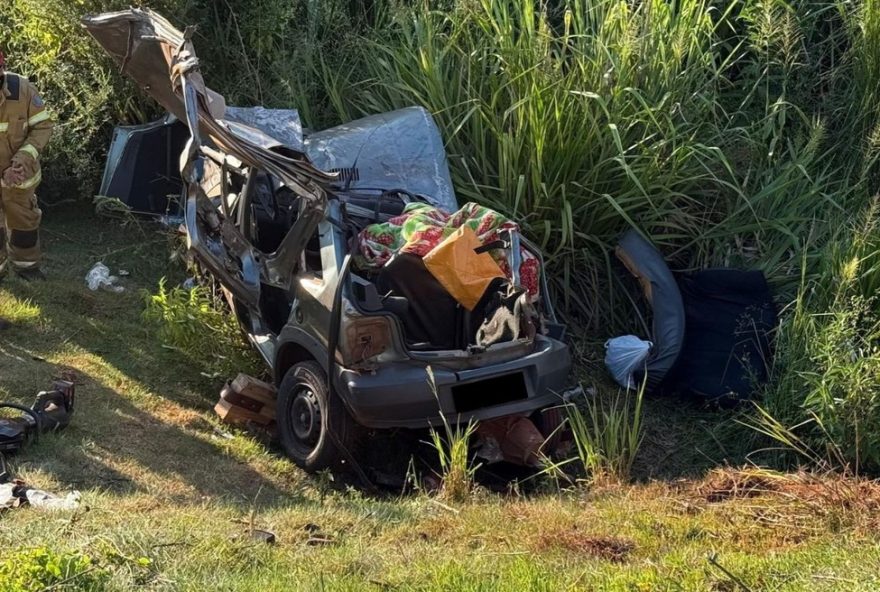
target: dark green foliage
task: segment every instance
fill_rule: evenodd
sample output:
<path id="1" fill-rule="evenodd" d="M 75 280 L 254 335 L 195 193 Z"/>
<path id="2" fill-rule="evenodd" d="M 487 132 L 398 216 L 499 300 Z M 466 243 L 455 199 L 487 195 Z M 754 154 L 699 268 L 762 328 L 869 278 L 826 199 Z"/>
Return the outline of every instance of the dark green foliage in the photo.
<path id="1" fill-rule="evenodd" d="M 224 377 L 233 376 L 240 372 L 259 374 L 263 367 L 250 347 L 236 320 L 218 294 L 199 284 L 191 288 L 175 287 L 168 288 L 164 278 L 160 282 L 156 294 L 145 294 L 146 306 L 143 317 L 155 325 L 161 338 L 168 346 L 176 349 L 195 363 L 218 376 Z"/>
<path id="2" fill-rule="evenodd" d="M 226 95 L 229 103 L 297 107 L 310 127 L 321 127 L 366 114 L 419 103 L 432 111 L 445 137 L 458 198 L 488 204 L 519 220 L 526 234 L 545 249 L 553 294 L 578 338 L 597 342 L 636 325 L 633 307 L 617 282 L 609 254 L 620 232 L 633 225 L 651 236 L 678 269 L 723 265 L 764 269 L 783 303 L 797 301 L 785 316 L 768 405 L 791 422 L 823 412 L 824 431 L 853 461 L 874 456 L 863 444 L 877 439 L 878 412 L 859 389 L 873 380 L 869 363 L 848 373 L 832 371 L 844 362 L 823 356 L 822 339 L 868 340 L 855 348 L 873 353 L 873 295 L 847 288 L 835 256 L 860 240 L 858 232 L 880 184 L 880 5 L 877 0 L 641 0 L 555 0 L 548 2 L 493 0 L 219 0 L 165 0 L 151 5 L 180 25 L 199 25 L 196 41 L 208 84 Z M 76 24 L 83 12 L 120 7 L 126 3 L 104 0 L 14 0 L 0 11 L 0 24 L 13 68 L 35 78 L 63 123 L 47 157 L 43 198 L 90 196 L 95 192 L 111 125 L 156 117 L 155 106 L 124 82 Z M 846 406 L 848 417 L 860 417 L 858 445 L 844 441 L 853 424 L 842 419 L 838 429 L 830 418 Z M 859 282 L 878 283 L 874 264 L 859 266 Z M 841 288 L 835 299 L 817 295 L 824 284 Z M 822 372 L 815 385 L 800 364 Z M 835 394 L 816 396 L 818 385 Z M 816 404 L 822 398 L 847 404 Z"/>
<path id="3" fill-rule="evenodd" d="M 7 54 L 9 68 L 33 79 L 60 123 L 44 159 L 44 181 L 39 194 L 44 201 L 53 202 L 63 199 L 90 199 L 97 190 L 113 125 L 145 122 L 162 114 L 157 105 L 127 81 L 78 23 L 84 14 L 129 8 L 132 2 L 121 0 L 12 0 L 0 7 L 0 46 Z M 348 3 L 309 0 L 250 2 L 239 0 L 159 0 L 148 5 L 182 28 L 189 24 L 198 26 L 197 44 L 203 59 L 209 84 L 226 95 L 230 104 L 280 106 L 298 105 L 308 123 L 326 123 L 329 110 L 322 89 L 322 81 L 313 74 L 320 61 L 341 62 L 362 10 Z"/>

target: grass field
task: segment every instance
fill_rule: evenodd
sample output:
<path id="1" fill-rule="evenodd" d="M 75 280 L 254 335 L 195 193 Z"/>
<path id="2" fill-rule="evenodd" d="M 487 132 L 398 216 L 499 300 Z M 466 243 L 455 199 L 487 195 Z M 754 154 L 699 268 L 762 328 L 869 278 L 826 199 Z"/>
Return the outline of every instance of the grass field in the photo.
<path id="1" fill-rule="evenodd" d="M 84 492 L 81 510 L 53 513 L 25 507 L 0 514 L 0 591 L 30 589 L 285 590 L 874 590 L 880 587 L 880 486 L 853 479 L 709 468 L 742 461 L 751 441 L 735 428 L 735 414 L 701 410 L 677 401 L 648 401 L 646 438 L 635 467 L 636 484 L 558 489 L 545 482 L 528 494 L 498 494 L 479 488 L 467 503 L 451 505 L 424 493 L 370 495 L 301 472 L 272 448 L 218 424 L 211 410 L 224 377 L 212 376 L 183 352 L 164 347 L 151 326 L 142 320 L 143 290 L 154 290 L 163 275 L 172 283 L 184 279 L 179 265 L 169 261 L 168 236 L 155 226 L 120 224 L 90 215 L 81 204 L 47 209 L 44 237 L 49 281 L 31 285 L 9 277 L 0 286 L 0 314 L 14 323 L 0 334 L 0 400 L 28 402 L 66 368 L 78 374 L 78 409 L 69 430 L 43 439 L 14 459 L 16 473 L 32 485 L 61 493 L 74 488 Z M 82 278 L 98 260 L 129 271 L 124 294 L 88 291 Z M 38 573 L 29 581 L 20 576 L 32 554 L 87 556 L 90 561 L 52 576 Z M 275 546 L 250 540 L 251 528 L 269 529 L 279 537 Z M 596 365 L 584 368 L 586 381 L 602 372 Z"/>

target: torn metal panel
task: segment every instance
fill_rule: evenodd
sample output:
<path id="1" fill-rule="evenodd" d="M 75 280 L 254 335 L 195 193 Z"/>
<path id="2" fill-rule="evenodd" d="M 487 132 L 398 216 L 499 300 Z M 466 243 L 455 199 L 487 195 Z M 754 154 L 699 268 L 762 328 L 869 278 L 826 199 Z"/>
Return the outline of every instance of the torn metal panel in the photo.
<path id="1" fill-rule="evenodd" d="M 431 204 L 451 212 L 457 210 L 458 206 L 452 184 L 442 137 L 430 113 L 422 107 L 410 107 L 387 113 L 373 115 L 326 130 L 309 134 L 305 141 L 307 154 L 315 166 L 327 171 L 356 169 L 356 174 L 345 181 L 350 189 L 402 189 L 414 194 L 426 196 Z"/>
<path id="2" fill-rule="evenodd" d="M 115 128 L 109 150 L 99 195 L 118 198 L 135 213 L 180 215 L 179 205 L 168 197 L 180 195 L 181 182 L 176 155 L 180 152 L 188 136 L 187 128 L 171 114 L 162 119 L 142 125 L 130 126 L 119 126 Z"/>
<path id="3" fill-rule="evenodd" d="M 322 187 L 335 180 L 335 175 L 325 173 L 317 169 L 293 151 L 267 148 L 259 142 L 230 131 L 230 125 L 223 121 L 226 111 L 225 99 L 219 94 L 207 88 L 199 71 L 199 63 L 191 41 L 165 19 L 149 10 L 132 9 L 118 12 L 86 17 L 82 21 L 84 26 L 120 66 L 122 71 L 135 81 L 149 95 L 182 121 L 186 121 L 187 113 L 182 88 L 183 76 L 196 91 L 198 112 L 197 119 L 200 130 L 219 148 L 235 156 L 245 163 L 265 170 L 280 178 L 288 186 L 312 197 L 323 204 L 326 198 Z"/>
<path id="4" fill-rule="evenodd" d="M 199 69 L 199 61 L 191 40 L 192 30 L 181 33 L 162 17 L 148 10 L 130 10 L 85 17 L 82 22 L 89 32 L 120 65 L 121 69 L 164 107 L 187 124 L 191 135 L 180 157 L 180 173 L 186 184 L 187 201 L 185 215 L 190 248 L 210 271 L 224 280 L 229 290 L 250 309 L 258 311 L 261 282 L 287 290 L 291 281 L 290 270 L 294 269 L 306 244 L 326 211 L 329 189 L 336 176 L 316 169 L 301 153 L 275 143 L 262 132 L 234 122 L 228 123 L 222 120 L 226 110 L 224 98 L 206 87 Z M 206 160 L 203 145 L 208 144 L 236 158 L 252 169 L 265 171 L 278 179 L 299 197 L 299 210 L 296 220 L 274 253 L 258 256 L 234 220 L 219 216 L 201 184 L 204 178 Z M 215 242 L 221 236 L 222 246 Z"/>
<path id="5" fill-rule="evenodd" d="M 224 118 L 227 123 L 238 123 L 259 130 L 276 141 L 283 146 L 301 153 L 306 152 L 305 147 L 302 124 L 298 110 L 289 109 L 274 109 L 258 106 L 256 107 L 227 107 Z"/>

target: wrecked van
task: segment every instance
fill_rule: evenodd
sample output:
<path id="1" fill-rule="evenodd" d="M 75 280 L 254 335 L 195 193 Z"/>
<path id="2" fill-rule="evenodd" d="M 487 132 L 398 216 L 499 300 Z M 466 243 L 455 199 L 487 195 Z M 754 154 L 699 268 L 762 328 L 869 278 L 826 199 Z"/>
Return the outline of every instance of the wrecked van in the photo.
<path id="1" fill-rule="evenodd" d="M 559 404 L 572 362 L 548 297 L 540 252 L 519 235 L 517 225 L 473 204 L 458 208 L 439 131 L 427 111 L 416 107 L 369 117 L 328 130 L 304 134 L 297 118 L 280 120 L 271 110 L 235 110 L 204 84 L 190 29 L 182 33 L 153 11 L 133 9 L 83 18 L 84 27 L 142 89 L 188 126 L 189 138 L 180 156 L 185 223 L 191 253 L 223 286 L 247 336 L 271 369 L 278 389 L 277 418 L 280 440 L 292 460 L 309 471 L 354 461 L 369 429 L 422 428 L 452 421 L 484 420 L 509 415 L 533 415 L 542 423 L 539 411 Z M 465 257 L 488 256 L 501 272 L 475 278 L 483 293 L 466 307 L 450 291 L 450 282 L 460 288 L 469 268 L 447 268 L 445 277 L 431 271 L 424 261 L 453 235 L 479 239 L 479 249 L 448 249 Z M 416 238 L 405 234 L 416 214 L 427 225 Z"/>

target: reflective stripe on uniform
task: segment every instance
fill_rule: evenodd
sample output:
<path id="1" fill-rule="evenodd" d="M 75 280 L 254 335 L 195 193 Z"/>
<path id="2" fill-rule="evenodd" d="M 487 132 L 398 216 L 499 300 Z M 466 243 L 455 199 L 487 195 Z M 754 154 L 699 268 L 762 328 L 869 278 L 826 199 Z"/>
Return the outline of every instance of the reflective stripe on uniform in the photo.
<path id="1" fill-rule="evenodd" d="M 39 159 L 39 154 L 37 150 L 33 145 L 29 144 L 24 144 L 19 150 L 19 152 L 23 152 L 31 155 L 35 159 Z"/>
<path id="2" fill-rule="evenodd" d="M 43 110 L 28 119 L 27 125 L 32 126 L 47 120 L 50 119 L 51 116 L 48 110 Z"/>
<path id="3" fill-rule="evenodd" d="M 0 180 L 0 186 L 7 188 L 14 189 L 29 189 L 36 186 L 40 183 L 42 178 L 40 170 L 32 177 L 18 184 L 13 185 L 9 185 L 4 181 Z"/>
<path id="4" fill-rule="evenodd" d="M 0 133 L 4 133 L 7 132 L 8 128 L 8 122 L 0 122 Z"/>
<path id="5" fill-rule="evenodd" d="M 23 230 L 11 229 L 10 234 L 9 243 L 12 247 L 16 247 L 24 249 L 29 249 L 39 245 L 39 232 L 37 229 L 24 231 Z"/>

